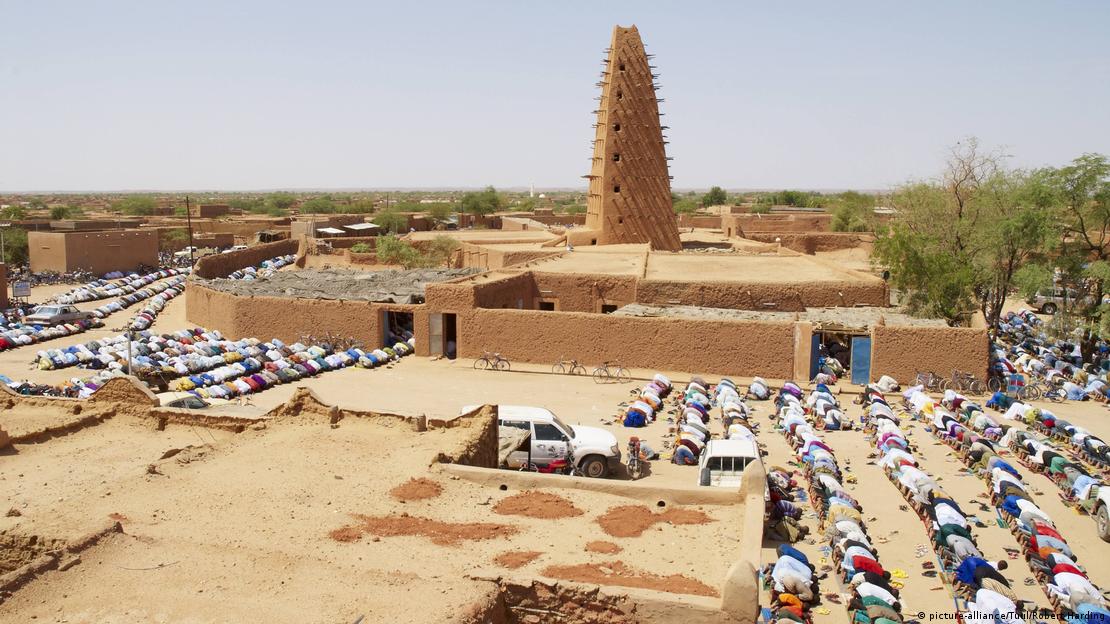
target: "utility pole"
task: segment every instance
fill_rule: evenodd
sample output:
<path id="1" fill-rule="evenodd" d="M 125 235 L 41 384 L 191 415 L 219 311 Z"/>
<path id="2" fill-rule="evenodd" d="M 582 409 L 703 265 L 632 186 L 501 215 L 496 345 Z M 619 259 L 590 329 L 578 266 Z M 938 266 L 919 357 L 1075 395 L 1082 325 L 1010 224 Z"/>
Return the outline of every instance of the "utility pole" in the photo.
<path id="1" fill-rule="evenodd" d="M 9 221 L 4 223 L 0 223 L 0 263 L 6 263 L 6 251 L 4 239 L 4 231 L 12 225 Z"/>
<path id="2" fill-rule="evenodd" d="M 186 203 L 186 209 L 189 246 L 190 266 L 193 266 L 194 262 L 194 253 L 193 230 L 191 222 L 191 214 L 190 199 L 187 195 L 185 199 Z"/>

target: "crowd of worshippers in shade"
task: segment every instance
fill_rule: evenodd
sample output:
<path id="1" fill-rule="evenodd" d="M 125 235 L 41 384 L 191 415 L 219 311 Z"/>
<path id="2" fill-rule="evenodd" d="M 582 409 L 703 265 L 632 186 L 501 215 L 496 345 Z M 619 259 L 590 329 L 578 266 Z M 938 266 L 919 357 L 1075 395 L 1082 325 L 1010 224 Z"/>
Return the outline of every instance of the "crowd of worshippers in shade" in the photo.
<path id="1" fill-rule="evenodd" d="M 1110 368 L 1110 344 L 1101 340 L 1093 344 L 1089 352 L 1085 357 L 1080 341 L 1055 338 L 1048 335 L 1044 322 L 1029 310 L 1023 310 L 1017 313 L 1009 312 L 1001 319 L 991 353 L 991 376 L 1004 382 L 1012 374 L 1022 374 L 1030 380 L 1042 382 L 1048 387 L 1060 391 L 1063 399 L 1080 401 L 1090 399 L 1106 402 L 1110 396 L 1110 385 L 1107 380 L 1107 372 Z M 1001 383 L 992 400 L 1006 401 L 1005 383 Z"/>

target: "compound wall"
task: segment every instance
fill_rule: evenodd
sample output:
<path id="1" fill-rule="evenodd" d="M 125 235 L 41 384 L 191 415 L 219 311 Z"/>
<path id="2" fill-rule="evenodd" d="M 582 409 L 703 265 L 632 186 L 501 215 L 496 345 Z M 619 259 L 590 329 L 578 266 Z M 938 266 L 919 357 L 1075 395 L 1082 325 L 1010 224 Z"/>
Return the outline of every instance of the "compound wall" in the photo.
<path id="1" fill-rule="evenodd" d="M 762 232 L 826 232 L 831 231 L 831 214 L 794 214 L 790 215 L 774 214 L 730 214 L 722 216 L 720 226 L 727 236 L 745 236 L 744 232 L 748 230 Z"/>
<path id="2" fill-rule="evenodd" d="M 548 363 L 571 357 L 587 362 L 618 360 L 626 367 L 699 372 L 726 375 L 760 376 L 779 379 L 793 376 L 794 327 L 792 322 L 715 321 L 653 317 L 621 317 L 585 313 L 503 309 L 478 309 L 458 315 L 458 352 L 460 358 L 477 358 L 485 351 L 497 351 L 512 361 Z"/>
<path id="3" fill-rule="evenodd" d="M 376 348 L 383 345 L 384 311 L 413 313 L 417 337 L 416 349 L 425 355 L 428 351 L 427 332 L 419 330 L 428 327 L 427 311 L 422 305 L 380 304 L 357 301 L 318 300 L 308 299 L 255 296 L 244 297 L 213 290 L 189 281 L 186 294 L 186 317 L 190 322 L 205 328 L 216 329 L 231 339 L 253 337 L 263 340 L 274 338 L 287 342 L 295 342 L 307 334 L 330 333 L 359 340 L 365 348 Z"/>
<path id="4" fill-rule="evenodd" d="M 742 235 L 746 239 L 770 243 L 779 242 L 782 246 L 792 250 L 811 255 L 817 252 L 821 252 L 855 248 L 874 241 L 874 236 L 869 234 L 829 232 L 807 233 L 777 232 L 747 231 Z"/>
<path id="5" fill-rule="evenodd" d="M 276 242 L 253 246 L 246 249 L 233 252 L 209 255 L 199 260 L 194 271 L 196 276 L 206 279 L 223 278 L 244 267 L 257 265 L 265 260 L 284 255 L 296 254 L 299 244 L 297 240 L 288 239 Z"/>
<path id="6" fill-rule="evenodd" d="M 985 381 L 989 364 L 989 343 L 986 329 L 934 327 L 877 326 L 872 328 L 871 371 L 873 380 L 885 374 L 893 377 L 904 386 L 912 384 L 918 371 L 932 371 L 943 377 L 949 377 L 954 368 L 971 373 Z"/>

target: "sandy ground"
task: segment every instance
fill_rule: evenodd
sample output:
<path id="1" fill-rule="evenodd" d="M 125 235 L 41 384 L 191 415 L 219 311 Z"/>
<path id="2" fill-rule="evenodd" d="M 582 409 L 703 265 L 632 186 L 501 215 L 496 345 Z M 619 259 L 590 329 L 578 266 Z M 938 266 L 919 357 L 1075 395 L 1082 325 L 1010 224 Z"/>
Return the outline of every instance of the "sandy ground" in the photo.
<path id="1" fill-rule="evenodd" d="M 368 621 L 445 621 L 478 598 L 477 588 L 465 575 L 495 568 L 495 558 L 510 550 L 539 552 L 516 572 L 528 575 L 564 569 L 569 575 L 585 563 L 683 576 L 718 588 L 735 555 L 736 543 L 723 508 L 705 508 L 708 524 L 655 524 L 638 537 L 613 537 L 596 521 L 610 508 L 630 504 L 626 498 L 575 491 L 572 504 L 584 513 L 572 519 L 494 513 L 501 501 L 522 495 L 449 478 L 426 467 L 452 430 L 415 434 L 406 425 L 344 420 L 334 429 L 325 422 L 282 421 L 237 435 L 172 426 L 161 432 L 116 419 L 39 445 L 20 446 L 17 453 L 0 458 L 0 484 L 21 516 L 0 518 L 0 529 L 35 535 L 67 537 L 89 531 L 111 518 L 120 520 L 125 531 L 84 553 L 80 565 L 63 572 L 49 572 L 0 605 L 0 621 L 95 622 L 349 622 L 364 614 Z M 388 493 L 417 474 L 441 486 L 441 496 L 401 503 Z M 603 540 L 625 547 L 618 556 L 587 552 L 586 544 Z M 396 535 L 396 531 L 444 522 L 443 529 L 427 536 Z M 469 539 L 480 527 L 474 523 L 501 525 L 490 539 Z M 332 532 L 364 523 L 371 529 L 333 540 Z M 158 460 L 170 448 L 185 449 L 169 459 Z M 443 534 L 460 534 L 456 544 L 442 538 Z M 519 511 L 520 505 L 506 504 L 500 511 Z M 388 519 L 407 512 L 411 520 Z M 160 475 L 146 471 L 153 462 Z"/>
<path id="2" fill-rule="evenodd" d="M 42 371 L 32 364 L 38 351 L 55 348 L 61 348 L 119 334 L 119 330 L 142 308 L 142 304 L 137 304 L 105 318 L 103 327 L 78 334 L 0 352 L 0 372 L 17 381 L 26 379 L 34 382 L 57 384 L 73 378 L 83 378 L 92 375 L 94 371 L 74 367 L 56 370 Z M 185 295 L 181 294 L 168 302 L 151 327 L 151 331 L 166 333 L 193 326 L 185 321 Z M 77 304 L 78 309 L 91 310 L 112 299 Z M 73 286 L 48 286 L 43 288 L 58 292 L 64 292 Z M 38 288 L 34 288 L 32 300 L 38 300 Z M 45 292 L 47 297 L 56 292 Z"/>

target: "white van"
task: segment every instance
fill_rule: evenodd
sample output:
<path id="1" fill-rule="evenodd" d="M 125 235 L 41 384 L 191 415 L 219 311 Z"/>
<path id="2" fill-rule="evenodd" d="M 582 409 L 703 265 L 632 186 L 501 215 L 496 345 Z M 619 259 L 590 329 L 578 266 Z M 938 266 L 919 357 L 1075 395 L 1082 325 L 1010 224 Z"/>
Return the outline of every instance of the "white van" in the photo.
<path id="1" fill-rule="evenodd" d="M 743 472 L 747 465 L 754 462 L 762 462 L 756 440 L 749 438 L 741 439 L 724 439 L 710 440 L 701 453 L 699 461 L 699 485 L 737 489 L 741 486 Z"/>
<path id="2" fill-rule="evenodd" d="M 587 477 L 600 478 L 618 469 L 621 458 L 621 449 L 614 435 L 600 428 L 578 425 L 567 425 L 549 410 L 539 407 L 511 405 L 498 405 L 499 426 L 522 429 L 530 432 L 531 446 L 531 461 L 538 466 L 545 466 L 555 459 L 570 458 L 578 469 Z M 464 407 L 460 413 L 467 413 L 480 407 L 475 405 Z"/>

